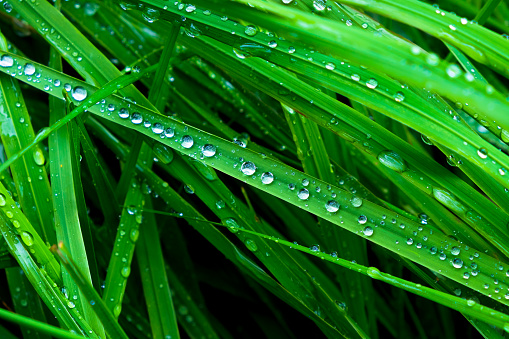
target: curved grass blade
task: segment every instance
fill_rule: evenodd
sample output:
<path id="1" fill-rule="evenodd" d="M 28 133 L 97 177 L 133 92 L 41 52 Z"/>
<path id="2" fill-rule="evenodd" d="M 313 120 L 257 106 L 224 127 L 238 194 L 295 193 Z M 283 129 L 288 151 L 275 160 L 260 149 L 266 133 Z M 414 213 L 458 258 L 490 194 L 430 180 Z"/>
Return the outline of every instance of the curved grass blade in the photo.
<path id="1" fill-rule="evenodd" d="M 54 245 L 52 246 L 52 250 L 59 258 L 62 264 L 80 289 L 87 301 L 92 307 L 92 309 L 100 320 L 107 334 L 114 338 L 128 338 L 111 313 L 104 302 L 85 276 L 81 272 L 81 271 L 71 257 L 69 253 L 61 241 L 58 246 Z"/>

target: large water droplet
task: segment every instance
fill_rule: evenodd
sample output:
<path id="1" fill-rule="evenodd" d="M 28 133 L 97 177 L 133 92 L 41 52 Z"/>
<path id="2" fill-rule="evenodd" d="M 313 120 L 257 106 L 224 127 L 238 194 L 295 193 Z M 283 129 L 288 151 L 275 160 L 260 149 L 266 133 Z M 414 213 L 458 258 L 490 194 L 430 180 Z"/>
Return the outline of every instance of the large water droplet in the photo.
<path id="1" fill-rule="evenodd" d="M 121 274 L 124 278 L 128 278 L 130 274 L 131 270 L 130 267 L 126 266 L 121 269 Z"/>
<path id="2" fill-rule="evenodd" d="M 394 96 L 395 101 L 400 102 L 401 102 L 405 99 L 405 95 L 401 92 L 397 92 Z"/>
<path id="3" fill-rule="evenodd" d="M 272 173 L 270 172 L 264 172 L 261 176 L 261 180 L 263 184 L 270 184 L 274 181 L 274 177 Z"/>
<path id="4" fill-rule="evenodd" d="M 457 258 L 455 258 L 452 263 L 453 267 L 457 268 L 461 268 L 463 265 L 463 261 L 461 259 Z"/>
<path id="5" fill-rule="evenodd" d="M 304 200 L 308 199 L 310 194 L 309 193 L 308 189 L 304 189 L 306 188 L 299 190 L 298 194 L 297 194 L 299 199 Z"/>
<path id="6" fill-rule="evenodd" d="M 256 243 L 254 243 L 256 242 L 250 239 L 247 239 L 245 243 L 247 248 L 251 251 L 253 252 L 257 251 L 258 248 Z"/>
<path id="7" fill-rule="evenodd" d="M 388 150 L 386 151 L 381 151 L 377 157 L 380 162 L 381 163 L 385 166 L 399 173 L 404 172 L 408 168 L 406 163 L 404 159 L 397 153 L 393 151 Z"/>
<path id="8" fill-rule="evenodd" d="M 358 218 L 358 223 L 361 224 L 365 224 L 367 221 L 367 217 L 364 215 L 360 215 Z"/>
<path id="9" fill-rule="evenodd" d="M 245 29 L 244 33 L 249 36 L 252 37 L 256 35 L 258 31 L 256 27 L 252 25 L 249 25 L 245 27 Z"/>
<path id="10" fill-rule="evenodd" d="M 372 78 L 370 79 L 366 82 L 366 86 L 371 89 L 375 89 L 378 85 L 378 83 L 376 79 Z"/>
<path id="11" fill-rule="evenodd" d="M 369 236 L 373 235 L 374 231 L 373 230 L 370 226 L 368 226 L 364 228 L 363 232 L 365 236 Z"/>
<path id="12" fill-rule="evenodd" d="M 188 135 L 186 135 L 182 137 L 181 146 L 187 149 L 188 149 L 192 147 L 194 143 L 194 141 L 192 137 Z"/>
<path id="13" fill-rule="evenodd" d="M 6 197 L 4 195 L 0 193 L 0 207 L 4 207 L 6 204 Z"/>
<path id="14" fill-rule="evenodd" d="M 215 155 L 216 153 L 216 146 L 215 146 L 211 144 L 207 144 L 203 146 L 202 151 L 204 156 L 207 157 L 211 157 Z"/>
<path id="15" fill-rule="evenodd" d="M 35 163 L 39 166 L 43 166 L 45 162 L 45 159 L 43 153 L 40 149 L 36 148 L 33 153 L 33 158 Z"/>
<path id="16" fill-rule="evenodd" d="M 256 169 L 256 167 L 254 163 L 249 161 L 247 162 L 243 162 L 241 166 L 241 171 L 246 175 L 252 175 L 255 173 Z"/>
<path id="17" fill-rule="evenodd" d="M 168 138 L 170 138 L 174 137 L 174 129 L 172 128 L 167 128 L 165 131 L 165 136 Z"/>
<path id="18" fill-rule="evenodd" d="M 478 156 L 482 159 L 486 159 L 488 155 L 488 151 L 484 148 L 480 148 L 477 152 Z"/>
<path id="19" fill-rule="evenodd" d="M 28 76 L 30 76 L 34 74 L 36 70 L 34 65 L 30 63 L 26 63 L 24 67 L 24 74 Z"/>
<path id="20" fill-rule="evenodd" d="M 362 206 L 363 202 L 362 198 L 355 196 L 353 197 L 352 197 L 350 201 L 352 205 L 352 206 L 357 208 L 361 206 Z"/>
<path id="21" fill-rule="evenodd" d="M 313 3 L 313 7 L 318 11 L 322 11 L 326 9 L 326 4 L 325 6 L 326 0 L 314 0 Z"/>
<path id="22" fill-rule="evenodd" d="M 131 121 L 132 123 L 137 125 L 142 123 L 143 122 L 143 118 L 142 115 L 138 112 L 134 112 L 131 117 Z"/>
<path id="23" fill-rule="evenodd" d="M 164 127 L 159 123 L 155 123 L 152 127 L 152 132 L 156 134 L 160 134 L 163 133 L 164 129 Z"/>
<path id="24" fill-rule="evenodd" d="M 334 213 L 338 211 L 340 207 L 340 205 L 337 201 L 333 200 L 329 200 L 325 205 L 326 208 L 328 212 Z"/>
<path id="25" fill-rule="evenodd" d="M 9 67 L 13 66 L 13 58 L 9 55 L 8 55 L 5 54 L 0 57 L 0 66 L 3 67 Z"/>
<path id="26" fill-rule="evenodd" d="M 72 97 L 77 101 L 82 101 L 87 98 L 87 93 L 86 89 L 80 86 L 76 86 L 72 91 Z"/>
<path id="27" fill-rule="evenodd" d="M 120 108 L 119 112 L 118 113 L 119 117 L 123 119 L 125 119 L 129 118 L 129 110 L 126 108 Z"/>
<path id="28" fill-rule="evenodd" d="M 459 255 L 460 253 L 460 249 L 458 247 L 454 246 L 453 248 L 452 246 L 451 253 L 451 254 L 455 255 Z"/>
<path id="29" fill-rule="evenodd" d="M 21 237 L 24 243 L 28 246 L 32 246 L 34 243 L 34 241 L 33 236 L 28 232 L 24 231 L 21 233 Z"/>

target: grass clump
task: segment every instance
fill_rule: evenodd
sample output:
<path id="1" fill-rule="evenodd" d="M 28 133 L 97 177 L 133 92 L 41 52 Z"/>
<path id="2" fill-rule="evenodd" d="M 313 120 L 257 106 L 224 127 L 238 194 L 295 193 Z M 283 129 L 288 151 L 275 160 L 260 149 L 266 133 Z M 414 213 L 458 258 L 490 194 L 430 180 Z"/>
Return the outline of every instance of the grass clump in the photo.
<path id="1" fill-rule="evenodd" d="M 507 4 L 500 1 L 444 1 L 437 5 L 419 1 L 217 0 L 171 3 L 159 0 L 34 2 L 24 1 L 4 2 L 0 26 L 0 106 L 1 118 L 0 213 L 2 286 L 1 332 L 3 337 L 48 338 L 212 338 L 259 337 L 298 338 L 303 333 L 334 338 L 423 337 L 453 336 L 503 338 L 509 330 L 509 158 L 508 77 Z"/>

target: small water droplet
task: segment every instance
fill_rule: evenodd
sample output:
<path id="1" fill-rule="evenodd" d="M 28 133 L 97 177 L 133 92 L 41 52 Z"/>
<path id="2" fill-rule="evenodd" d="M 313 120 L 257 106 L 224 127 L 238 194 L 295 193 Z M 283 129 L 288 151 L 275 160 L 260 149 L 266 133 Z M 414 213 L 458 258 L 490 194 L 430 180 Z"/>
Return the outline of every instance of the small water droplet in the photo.
<path id="1" fill-rule="evenodd" d="M 245 243 L 247 248 L 251 251 L 253 252 L 257 251 L 258 248 L 256 243 L 254 243 L 256 242 L 250 239 L 247 239 Z"/>
<path id="2" fill-rule="evenodd" d="M 350 201 L 352 205 L 352 206 L 357 208 L 362 206 L 363 202 L 363 199 L 359 197 L 355 196 L 353 197 L 352 197 Z"/>
<path id="3" fill-rule="evenodd" d="M 365 224 L 367 221 L 367 217 L 364 215 L 360 215 L 358 218 L 358 223 L 361 224 Z"/>

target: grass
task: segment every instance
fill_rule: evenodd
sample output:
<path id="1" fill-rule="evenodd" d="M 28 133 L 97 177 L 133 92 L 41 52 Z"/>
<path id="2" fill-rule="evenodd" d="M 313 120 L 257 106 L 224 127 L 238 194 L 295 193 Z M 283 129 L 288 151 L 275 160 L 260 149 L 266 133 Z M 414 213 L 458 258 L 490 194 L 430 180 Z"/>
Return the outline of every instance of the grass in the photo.
<path id="1" fill-rule="evenodd" d="M 191 4 L 158 0 L 96 1 L 82 2 L 4 1 L 0 18 L 0 233 L 1 284 L 0 335 L 6 338 L 259 338 L 300 338 L 304 333 L 317 337 L 341 338 L 418 337 L 506 338 L 509 326 L 509 93 L 508 4 L 499 0 L 444 0 L 436 4 L 412 0 L 341 0 L 197 0 Z"/>

